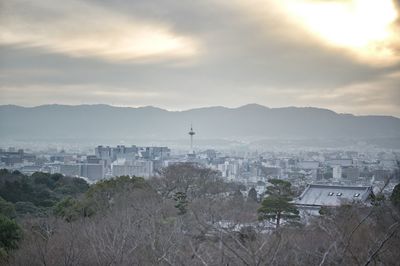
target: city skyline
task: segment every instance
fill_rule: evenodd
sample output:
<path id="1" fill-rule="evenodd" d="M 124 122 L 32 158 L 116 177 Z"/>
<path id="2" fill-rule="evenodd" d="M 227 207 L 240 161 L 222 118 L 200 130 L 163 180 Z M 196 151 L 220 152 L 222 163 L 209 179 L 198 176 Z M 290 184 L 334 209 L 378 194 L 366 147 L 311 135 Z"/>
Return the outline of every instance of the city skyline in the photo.
<path id="1" fill-rule="evenodd" d="M 151 105 L 170 110 L 183 110 L 211 106 L 237 107 L 250 103 L 257 103 L 268 107 L 309 106 L 329 109 L 339 113 L 391 115 L 400 117 L 398 85 L 400 81 L 399 28 L 399 2 L 394 0 L 374 1 L 370 0 L 328 1 L 295 0 L 275 1 L 270 0 L 232 1 L 226 2 L 209 0 L 198 3 L 177 3 L 173 1 L 115 1 L 111 4 L 105 1 L 75 0 L 62 3 L 46 0 L 32 2 L 17 0 L 11 2 L 1 1 L 0 50 L 0 104 L 13 104 L 25 106 L 36 106 L 44 104 L 104 104 L 135 107 Z"/>

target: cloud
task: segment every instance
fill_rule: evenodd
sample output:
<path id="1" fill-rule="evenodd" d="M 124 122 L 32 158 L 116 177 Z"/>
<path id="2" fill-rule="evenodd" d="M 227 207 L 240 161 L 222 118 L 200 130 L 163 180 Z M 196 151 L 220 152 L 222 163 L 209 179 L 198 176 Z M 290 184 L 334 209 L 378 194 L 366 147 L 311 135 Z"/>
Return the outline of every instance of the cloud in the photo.
<path id="1" fill-rule="evenodd" d="M 339 112 L 345 112 L 357 114 L 363 114 L 367 113 L 393 115 L 400 117 L 400 112 L 399 108 L 400 104 L 400 91 L 398 87 L 400 83 L 400 72 L 396 72 L 382 77 L 371 82 L 360 83 L 333 89 L 322 89 L 317 91 L 305 93 L 299 97 L 299 103 L 314 103 L 315 106 L 322 106 L 336 110 Z"/>
<path id="2" fill-rule="evenodd" d="M 28 105 L 51 103 L 75 104 L 84 103 L 107 103 L 117 105 L 154 105 L 174 110 L 213 105 L 222 105 L 232 107 L 254 102 L 274 107 L 293 105 L 325 107 L 341 112 L 351 112 L 359 114 L 400 114 L 399 104 L 394 99 L 398 94 L 395 84 L 400 80 L 391 77 L 400 71 L 400 63 L 393 59 L 383 64 L 370 53 L 367 60 L 361 59 L 356 49 L 330 42 L 303 23 L 289 9 L 288 4 L 298 3 L 327 2 L 318 0 L 288 0 L 276 1 L 270 0 L 222 1 L 214 0 L 192 1 L 160 0 L 138 1 L 110 0 L 91 0 L 53 1 L 47 0 L 29 1 L 15 0 L 2 3 L 0 14 L 0 102 Z M 395 38 L 384 44 L 398 55 L 398 43 Z M 347 3 L 356 1 L 331 0 L 335 3 Z"/>
<path id="3" fill-rule="evenodd" d="M 141 89 L 135 90 L 119 87 L 109 87 L 97 84 L 87 85 L 74 84 L 66 85 L 49 84 L 47 85 L 27 85 L 14 87 L 8 86 L 0 86 L 2 97 L 0 100 L 0 104 L 5 104 L 10 101 L 17 105 L 30 106 L 40 105 L 57 102 L 62 98 L 70 104 L 85 104 L 108 103 L 117 105 L 136 106 L 140 106 L 145 105 L 146 101 L 152 100 L 160 98 L 158 91 L 140 90 Z"/>
<path id="4" fill-rule="evenodd" d="M 390 65 L 400 60 L 400 54 L 396 51 L 395 46 L 400 43 L 400 38 L 395 24 L 398 17 L 398 13 L 393 0 L 383 0 L 379 1 L 371 0 L 335 1 L 295 0 L 283 0 L 282 2 L 290 13 L 294 20 L 301 25 L 307 30 L 319 38 L 328 45 L 333 46 L 342 47 L 352 53 L 358 59 L 371 64 L 385 64 Z"/>
<path id="5" fill-rule="evenodd" d="M 18 47 L 36 47 L 46 49 L 51 52 L 62 53 L 76 57 L 96 57 L 110 61 L 133 60 L 157 60 L 167 58 L 192 57 L 196 55 L 198 49 L 195 41 L 187 36 L 179 35 L 171 31 L 166 25 L 137 20 L 98 6 L 75 0 L 60 3 L 55 1 L 43 0 L 32 2 L 17 0 L 2 3 L 2 22 L 0 26 L 0 43 L 4 45 L 14 45 Z M 44 14 L 44 18 L 39 17 L 38 14 Z"/>

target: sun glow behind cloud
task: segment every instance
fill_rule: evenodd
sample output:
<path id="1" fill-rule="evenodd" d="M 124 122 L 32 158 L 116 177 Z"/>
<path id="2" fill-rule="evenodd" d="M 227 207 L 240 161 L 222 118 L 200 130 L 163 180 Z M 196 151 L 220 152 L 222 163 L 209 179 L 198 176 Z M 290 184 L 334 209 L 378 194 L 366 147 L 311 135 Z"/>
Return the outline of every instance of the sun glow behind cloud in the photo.
<path id="1" fill-rule="evenodd" d="M 137 20 L 98 6 L 93 6 L 81 1 L 70 1 L 66 4 L 60 5 L 48 0 L 39 0 L 33 7 L 28 5 L 24 8 L 40 9 L 44 13 L 52 14 L 54 18 L 51 22 L 34 18 L 26 17 L 27 12 L 22 12 L 17 4 L 21 4 L 18 0 L 11 4 L 4 4 L 7 12 L 3 12 L 2 21 L 0 25 L 0 44 L 16 45 L 18 47 L 36 47 L 52 52 L 62 53 L 76 57 L 93 57 L 110 61 L 130 61 L 171 59 L 193 57 L 198 53 L 198 45 L 192 38 L 176 34 L 166 25 L 153 22 Z"/>
<path id="2" fill-rule="evenodd" d="M 399 37 L 393 26 L 399 16 L 392 0 L 368 0 L 336 1 L 284 0 L 284 6 L 297 22 L 326 43 L 326 44 L 347 49 L 360 59 L 373 64 L 390 64 L 400 59 L 396 56 L 392 46 L 399 41 Z"/>
<path id="3" fill-rule="evenodd" d="M 126 106 L 153 105 L 175 110 L 212 105 L 237 106 L 255 102 L 273 107 L 292 105 L 326 107 L 337 111 L 361 114 L 393 114 L 400 117 L 399 91 L 400 76 L 391 77 L 392 72 L 399 73 L 400 51 L 399 7 L 394 8 L 395 0 L 233 0 L 178 1 L 172 0 L 125 1 L 71 0 L 65 1 L 43 0 L 0 0 L 0 104 L 35 105 L 49 103 L 78 104 L 83 103 L 106 103 Z"/>

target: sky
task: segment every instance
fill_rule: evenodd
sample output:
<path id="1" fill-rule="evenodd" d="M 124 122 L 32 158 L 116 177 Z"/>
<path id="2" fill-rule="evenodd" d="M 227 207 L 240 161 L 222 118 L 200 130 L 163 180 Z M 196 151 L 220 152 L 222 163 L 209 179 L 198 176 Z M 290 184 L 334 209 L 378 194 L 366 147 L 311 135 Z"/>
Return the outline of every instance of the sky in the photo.
<path id="1" fill-rule="evenodd" d="M 212 0 L 190 1 L 166 0 L 112 0 L 71 0 L 65 1 L 43 0 L 0 0 L 0 104 L 13 104 L 25 106 L 35 106 L 45 104 L 105 104 L 134 107 L 151 105 L 171 110 L 181 110 L 209 106 L 236 107 L 251 103 L 258 103 L 269 107 L 310 106 L 330 109 L 340 113 L 392 115 L 400 118 L 400 0 Z"/>

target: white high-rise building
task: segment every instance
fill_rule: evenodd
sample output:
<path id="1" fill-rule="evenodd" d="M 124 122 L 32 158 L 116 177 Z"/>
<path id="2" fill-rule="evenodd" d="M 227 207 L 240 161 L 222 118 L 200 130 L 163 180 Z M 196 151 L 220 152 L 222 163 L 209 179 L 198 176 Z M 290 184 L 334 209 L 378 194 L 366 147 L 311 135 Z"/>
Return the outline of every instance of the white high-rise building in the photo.
<path id="1" fill-rule="evenodd" d="M 115 176 L 122 176 L 126 175 L 131 176 L 137 176 L 147 178 L 153 176 L 153 162 L 149 160 L 134 160 L 136 161 L 125 162 L 124 160 L 121 164 L 121 162 L 116 162 L 112 164 L 112 175 Z"/>

